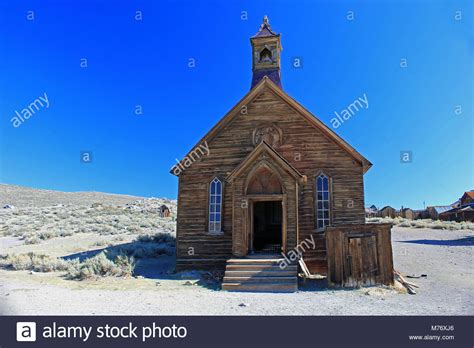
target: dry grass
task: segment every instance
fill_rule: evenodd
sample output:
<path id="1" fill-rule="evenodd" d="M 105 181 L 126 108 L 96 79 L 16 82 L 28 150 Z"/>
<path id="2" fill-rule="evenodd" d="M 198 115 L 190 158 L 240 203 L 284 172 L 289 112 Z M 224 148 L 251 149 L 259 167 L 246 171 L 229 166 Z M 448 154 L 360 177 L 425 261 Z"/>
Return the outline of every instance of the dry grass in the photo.
<path id="1" fill-rule="evenodd" d="M 384 217 L 386 218 L 375 217 L 377 218 L 367 218 L 366 221 L 368 223 L 391 223 L 396 226 L 410 228 L 410 227 L 417 228 L 439 229 L 440 230 L 444 229 L 447 230 L 470 230 L 474 229 L 474 224 L 469 222 L 464 222 L 446 221 L 426 219 L 415 220 L 411 220 L 399 217 L 393 218 Z"/>
<path id="2" fill-rule="evenodd" d="M 149 235 L 159 231 L 169 234 L 173 234 L 175 230 L 176 201 L 155 198 L 139 200 L 127 205 L 117 206 L 95 203 L 89 206 L 68 206 L 60 205 L 49 207 L 42 207 L 38 208 L 32 207 L 9 209 L 0 209 L 0 237 L 9 235 L 21 238 L 25 244 L 38 244 L 53 238 L 72 236 L 77 233 L 95 233 L 101 235 L 117 235 L 124 234 Z M 158 209 L 163 203 L 171 208 L 172 214 L 171 218 L 160 218 Z"/>
<path id="3" fill-rule="evenodd" d="M 83 280 L 99 277 L 132 277 L 135 266 L 135 262 L 133 257 L 129 257 L 125 255 L 117 255 L 111 259 L 108 256 L 106 252 L 102 252 L 93 257 L 81 262 L 77 259 L 75 259 L 69 262 L 69 267 L 66 276 L 68 279 Z"/>
<path id="4" fill-rule="evenodd" d="M 9 268 L 15 270 L 29 270 L 37 272 L 46 272 L 63 271 L 67 271 L 69 267 L 69 262 L 65 260 L 52 257 L 42 254 L 38 254 L 31 252 L 26 254 L 17 254 L 2 256 L 0 260 L 0 264 L 2 267 Z"/>
<path id="5" fill-rule="evenodd" d="M 47 255 L 30 252 L 26 254 L 9 254 L 5 256 L 0 256 L 0 266 L 7 269 L 18 270 L 28 270 L 38 272 L 50 272 L 65 271 L 68 279 L 82 280 L 100 277 L 106 277 L 110 276 L 117 277 L 132 277 L 135 266 L 134 258 L 126 255 L 120 254 L 109 256 L 106 252 L 102 252 L 93 257 L 80 262 L 79 259 L 67 260 L 59 258 L 51 257 Z"/>

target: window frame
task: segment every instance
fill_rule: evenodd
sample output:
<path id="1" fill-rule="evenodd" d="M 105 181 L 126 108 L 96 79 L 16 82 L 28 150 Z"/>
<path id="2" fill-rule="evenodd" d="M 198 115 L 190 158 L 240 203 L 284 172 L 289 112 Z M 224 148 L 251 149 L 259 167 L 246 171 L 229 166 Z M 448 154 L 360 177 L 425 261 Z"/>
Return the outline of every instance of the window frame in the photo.
<path id="1" fill-rule="evenodd" d="M 207 230 L 208 234 L 223 234 L 223 217 L 224 195 L 224 181 L 217 176 L 214 176 L 209 182 L 207 186 L 207 214 L 206 218 L 207 222 Z M 220 184 L 220 193 L 213 192 L 212 186 L 215 182 Z M 211 220 L 211 214 L 219 214 L 219 220 Z M 220 202 L 217 203 L 217 199 L 213 201 L 212 197 L 220 197 Z M 215 224 L 218 224 L 218 228 L 215 227 Z M 215 206 L 214 210 L 212 206 Z M 214 224 L 214 227 L 210 227 Z M 216 208 L 219 207 L 219 209 Z"/>
<path id="2" fill-rule="evenodd" d="M 332 181 L 331 177 L 327 174 L 322 171 L 316 174 L 314 178 L 313 184 L 314 192 L 314 219 L 315 217 L 314 226 L 316 232 L 323 232 L 327 226 L 331 226 L 332 222 Z M 324 189 L 324 181 L 322 181 L 322 190 L 320 191 L 318 187 L 318 180 L 321 178 L 327 180 L 327 190 Z M 323 213 L 323 225 L 321 228 L 319 223 L 322 219 L 318 217 L 321 210 Z M 320 192 L 321 192 L 322 197 L 321 201 L 318 197 Z M 327 198 L 324 198 L 324 193 L 327 193 Z M 327 202 L 327 208 L 324 208 L 325 202 Z M 318 208 L 320 204 L 321 202 L 322 208 Z M 324 213 L 327 210 L 327 218 Z"/>

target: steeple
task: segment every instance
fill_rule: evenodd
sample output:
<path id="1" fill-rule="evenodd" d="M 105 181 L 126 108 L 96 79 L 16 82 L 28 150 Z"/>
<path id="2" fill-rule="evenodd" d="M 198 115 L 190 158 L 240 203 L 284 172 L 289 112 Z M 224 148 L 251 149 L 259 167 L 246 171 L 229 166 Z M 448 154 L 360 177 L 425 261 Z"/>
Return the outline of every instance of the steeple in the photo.
<path id="1" fill-rule="evenodd" d="M 269 22 L 268 17 L 264 16 L 263 21 L 257 33 L 253 36 L 250 39 L 252 47 L 252 72 L 253 72 L 251 88 L 252 88 L 265 76 L 271 79 L 275 84 L 281 88 L 280 71 L 280 56 L 282 49 L 280 41 L 280 34 L 276 34 L 271 28 Z"/>

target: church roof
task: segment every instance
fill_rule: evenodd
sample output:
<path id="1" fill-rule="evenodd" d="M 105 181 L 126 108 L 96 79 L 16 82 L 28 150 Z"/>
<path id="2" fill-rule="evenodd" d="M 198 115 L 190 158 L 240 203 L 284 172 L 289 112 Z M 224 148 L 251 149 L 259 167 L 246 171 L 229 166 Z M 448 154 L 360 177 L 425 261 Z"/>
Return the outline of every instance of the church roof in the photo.
<path id="1" fill-rule="evenodd" d="M 193 150 L 195 148 L 201 144 L 212 141 L 219 133 L 223 129 L 232 122 L 235 117 L 239 115 L 243 106 L 247 105 L 257 96 L 261 93 L 263 89 L 268 88 L 272 91 L 309 122 L 313 126 L 317 128 L 331 140 L 358 162 L 362 165 L 364 174 L 372 165 L 372 163 L 364 157 L 331 129 L 292 98 L 274 83 L 271 79 L 264 75 L 264 78 L 255 86 L 204 136 L 187 154 L 184 158 L 186 158 Z M 174 175 L 173 169 L 177 166 L 173 166 L 170 171 Z"/>
<path id="2" fill-rule="evenodd" d="M 266 76 L 274 83 L 280 88 L 282 88 L 280 73 L 279 69 L 273 68 L 269 68 L 271 69 L 262 69 L 253 71 L 252 78 L 251 88 L 252 88 L 256 85 L 262 80 L 264 76 Z"/>
<path id="3" fill-rule="evenodd" d="M 263 21 L 259 29 L 259 31 L 251 38 L 269 37 L 274 36 L 278 36 L 281 34 L 277 34 L 274 32 L 272 30 L 269 23 L 268 18 L 267 16 L 264 16 Z"/>

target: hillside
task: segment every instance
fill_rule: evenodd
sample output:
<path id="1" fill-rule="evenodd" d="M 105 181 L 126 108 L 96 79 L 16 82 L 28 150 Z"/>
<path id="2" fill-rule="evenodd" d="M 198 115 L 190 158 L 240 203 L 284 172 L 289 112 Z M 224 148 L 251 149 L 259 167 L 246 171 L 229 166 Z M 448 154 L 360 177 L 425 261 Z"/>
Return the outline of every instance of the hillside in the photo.
<path id="1" fill-rule="evenodd" d="M 17 207 L 41 207 L 54 206 L 60 204 L 66 205 L 83 206 L 98 202 L 111 205 L 122 205 L 129 204 L 137 200 L 142 199 L 142 197 L 96 192 L 66 192 L 49 190 L 37 189 L 20 186 L 4 184 L 0 184 L 0 208 L 8 204 Z"/>

